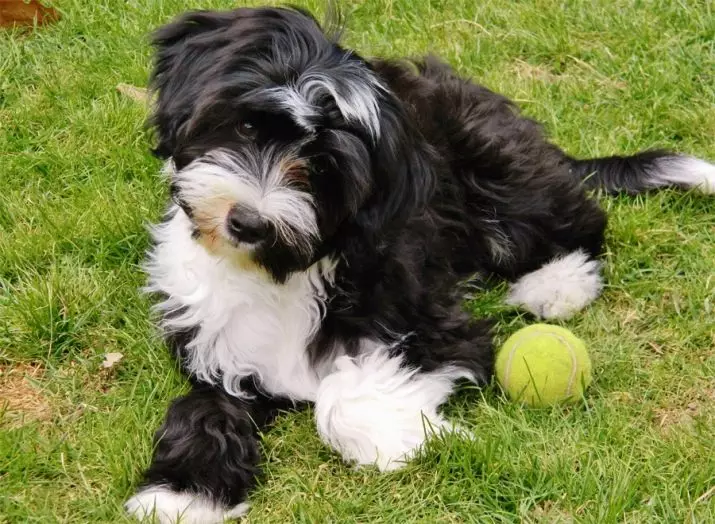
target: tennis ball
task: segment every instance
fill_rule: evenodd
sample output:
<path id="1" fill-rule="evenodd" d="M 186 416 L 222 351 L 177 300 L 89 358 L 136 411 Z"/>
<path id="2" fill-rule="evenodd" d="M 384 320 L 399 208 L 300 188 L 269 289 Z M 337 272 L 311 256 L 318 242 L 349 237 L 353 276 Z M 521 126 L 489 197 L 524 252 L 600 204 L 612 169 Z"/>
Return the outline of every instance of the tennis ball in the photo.
<path id="1" fill-rule="evenodd" d="M 498 353 L 495 366 L 498 381 L 510 398 L 538 408 L 558 403 L 565 403 L 578 401 L 591 381 L 591 363 L 584 342 L 567 329 L 547 324 L 535 324 L 521 329 L 508 338 Z"/>

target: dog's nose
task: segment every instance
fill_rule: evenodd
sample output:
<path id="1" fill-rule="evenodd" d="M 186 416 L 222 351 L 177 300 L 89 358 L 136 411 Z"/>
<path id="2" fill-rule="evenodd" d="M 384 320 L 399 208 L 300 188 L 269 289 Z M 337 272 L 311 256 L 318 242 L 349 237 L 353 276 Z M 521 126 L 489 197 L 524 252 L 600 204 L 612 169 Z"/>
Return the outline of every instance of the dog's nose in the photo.
<path id="1" fill-rule="evenodd" d="M 237 205 L 232 208 L 227 217 L 227 226 L 230 232 L 237 240 L 247 243 L 256 243 L 265 239 L 269 232 L 269 223 L 259 215 L 259 213 L 244 206 Z"/>

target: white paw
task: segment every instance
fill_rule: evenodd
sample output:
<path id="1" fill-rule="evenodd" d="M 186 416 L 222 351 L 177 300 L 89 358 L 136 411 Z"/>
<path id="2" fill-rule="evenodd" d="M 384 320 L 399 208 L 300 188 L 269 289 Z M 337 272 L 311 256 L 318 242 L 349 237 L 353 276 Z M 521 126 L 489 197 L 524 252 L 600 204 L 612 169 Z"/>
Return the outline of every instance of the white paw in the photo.
<path id="1" fill-rule="evenodd" d="M 602 279 L 600 275 L 600 264 L 581 251 L 576 251 L 552 261 L 533 272 L 526 274 L 511 286 L 507 299 L 508 304 L 522 307 L 539 318 L 550 319 L 566 319 L 585 307 L 599 296 L 603 287 Z"/>
<path id="2" fill-rule="evenodd" d="M 413 369 L 404 368 L 400 357 L 390 357 L 386 352 L 376 351 L 372 354 L 356 358 L 342 357 L 336 360 L 336 371 L 323 379 L 319 389 L 315 406 L 315 414 L 318 431 L 323 441 L 341 454 L 345 460 L 362 465 L 376 465 L 380 471 L 391 471 L 403 467 L 430 435 L 450 426 L 436 411 L 451 392 L 454 380 L 460 376 L 464 376 L 464 372 L 420 373 Z"/>
<path id="3" fill-rule="evenodd" d="M 161 524 L 223 524 L 226 519 L 235 519 L 245 514 L 250 507 L 246 502 L 228 509 L 214 503 L 207 498 L 199 495 L 188 493 L 178 493 L 162 486 L 150 486 L 139 491 L 125 503 L 125 510 L 131 516 L 142 522 L 157 522 Z"/>

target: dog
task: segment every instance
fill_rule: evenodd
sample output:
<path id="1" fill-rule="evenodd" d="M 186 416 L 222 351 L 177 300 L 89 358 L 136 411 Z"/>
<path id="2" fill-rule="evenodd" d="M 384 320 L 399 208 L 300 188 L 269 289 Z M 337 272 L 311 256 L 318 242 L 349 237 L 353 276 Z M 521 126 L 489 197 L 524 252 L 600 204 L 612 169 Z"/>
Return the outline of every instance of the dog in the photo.
<path id="1" fill-rule="evenodd" d="M 566 319 L 596 299 L 604 286 L 599 269 L 607 218 L 591 191 L 638 193 L 668 186 L 715 193 L 715 166 L 703 160 L 664 151 L 586 160 L 573 158 L 548 141 L 539 124 L 520 115 L 510 100 L 462 77 L 434 56 L 416 60 L 368 60 L 340 45 L 336 32 L 323 28 L 310 13 L 295 8 L 242 8 L 225 12 L 189 12 L 154 33 L 156 53 L 152 80 L 155 102 L 151 123 L 157 138 L 155 153 L 164 160 L 172 198 L 164 221 L 153 230 L 154 243 L 148 257 L 149 291 L 156 294 L 162 332 L 193 389 L 172 403 L 156 436 L 155 451 L 140 488 L 125 506 L 131 516 L 169 522 L 208 523 L 244 515 L 261 466 L 259 435 L 280 411 L 312 404 L 319 437 L 347 461 L 392 471 L 410 459 L 433 430 L 454 430 L 438 410 L 461 380 L 486 385 L 492 378 L 494 355 L 489 319 L 474 319 L 461 308 L 465 285 L 494 276 L 511 282 L 507 302 L 543 319 Z"/>

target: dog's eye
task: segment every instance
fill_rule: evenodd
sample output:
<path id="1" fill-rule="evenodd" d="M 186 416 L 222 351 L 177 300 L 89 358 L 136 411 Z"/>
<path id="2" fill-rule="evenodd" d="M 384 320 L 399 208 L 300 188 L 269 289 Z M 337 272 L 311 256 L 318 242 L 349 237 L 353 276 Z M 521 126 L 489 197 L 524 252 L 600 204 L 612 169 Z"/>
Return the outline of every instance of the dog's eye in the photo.
<path id="1" fill-rule="evenodd" d="M 246 120 L 241 122 L 238 127 L 238 131 L 240 135 L 246 138 L 251 139 L 256 138 L 257 134 L 257 129 L 255 125 L 251 122 Z"/>

